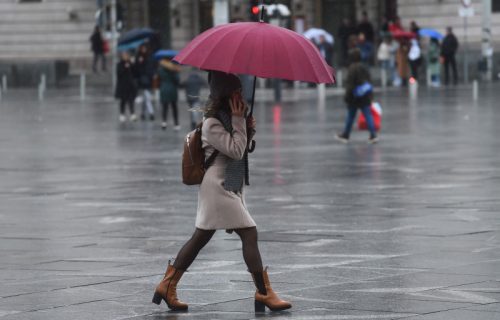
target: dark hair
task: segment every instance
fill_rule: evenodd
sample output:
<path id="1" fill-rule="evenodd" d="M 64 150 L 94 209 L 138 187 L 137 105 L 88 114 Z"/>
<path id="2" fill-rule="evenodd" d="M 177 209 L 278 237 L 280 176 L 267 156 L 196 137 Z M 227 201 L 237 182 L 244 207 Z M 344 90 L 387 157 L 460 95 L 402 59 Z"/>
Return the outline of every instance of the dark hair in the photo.
<path id="1" fill-rule="evenodd" d="M 209 97 L 204 109 L 204 117 L 208 118 L 211 117 L 215 117 L 220 110 L 224 111 L 225 112 L 230 115 L 231 115 L 231 110 L 229 104 L 229 98 L 226 97 L 222 98 L 214 98 L 210 96 Z"/>
<path id="2" fill-rule="evenodd" d="M 350 50 L 349 49 L 348 58 L 349 62 L 352 63 L 360 62 L 361 60 L 361 52 L 359 48 L 355 48 Z"/>

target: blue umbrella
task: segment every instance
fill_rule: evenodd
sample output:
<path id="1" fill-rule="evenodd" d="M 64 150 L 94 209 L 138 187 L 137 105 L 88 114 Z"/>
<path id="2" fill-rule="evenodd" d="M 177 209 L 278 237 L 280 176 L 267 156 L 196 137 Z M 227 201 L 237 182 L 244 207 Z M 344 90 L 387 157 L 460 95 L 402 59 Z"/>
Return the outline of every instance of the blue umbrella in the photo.
<path id="1" fill-rule="evenodd" d="M 425 29 L 419 29 L 419 35 L 423 37 L 427 37 L 434 38 L 440 40 L 445 37 L 441 34 L 441 33 L 434 29 L 423 28 Z"/>
<path id="2" fill-rule="evenodd" d="M 152 29 L 148 28 L 135 28 L 125 33 L 119 38 L 118 43 L 119 45 L 123 45 L 141 40 L 149 39 L 149 38 L 153 37 L 156 33 L 157 32 Z"/>
<path id="3" fill-rule="evenodd" d="M 133 50 L 131 49 L 136 49 L 141 45 L 147 41 L 147 39 L 142 39 L 123 44 L 118 45 L 117 49 L 121 52 L 124 51 Z"/>
<path id="4" fill-rule="evenodd" d="M 173 50 L 170 49 L 166 50 L 158 50 L 154 55 L 154 57 L 156 60 L 160 60 L 164 58 L 168 58 L 170 59 L 174 57 L 178 54 L 178 52 L 177 50 Z"/>

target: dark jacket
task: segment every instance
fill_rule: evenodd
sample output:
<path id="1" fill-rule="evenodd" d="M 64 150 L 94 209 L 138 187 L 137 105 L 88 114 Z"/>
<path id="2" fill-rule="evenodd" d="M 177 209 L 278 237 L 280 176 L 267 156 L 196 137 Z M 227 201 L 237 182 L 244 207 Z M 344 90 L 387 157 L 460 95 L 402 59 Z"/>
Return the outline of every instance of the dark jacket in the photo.
<path id="1" fill-rule="evenodd" d="M 441 46 L 441 55 L 446 56 L 451 56 L 455 54 L 458 49 L 459 44 L 457 39 L 454 34 L 447 34 L 444 39 Z"/>
<path id="2" fill-rule="evenodd" d="M 137 81 L 137 83 L 140 89 L 152 89 L 153 79 L 155 72 L 155 63 L 151 56 L 147 54 L 145 55 L 139 54 L 136 58 L 134 71 Z"/>
<path id="3" fill-rule="evenodd" d="M 164 66 L 160 65 L 158 73 L 160 80 L 160 98 L 162 103 L 177 102 L 178 98 L 179 74 L 177 71 L 170 70 Z"/>
<path id="4" fill-rule="evenodd" d="M 135 78 L 133 72 L 133 67 L 130 62 L 120 61 L 117 65 L 117 85 L 115 91 L 115 97 L 118 99 L 128 100 L 132 100 L 136 98 L 137 92 L 137 87 Z"/>
<path id="5" fill-rule="evenodd" d="M 103 44 L 103 40 L 100 32 L 95 32 L 91 35 L 90 39 L 91 45 L 91 50 L 96 54 L 103 54 L 104 52 Z"/>
<path id="6" fill-rule="evenodd" d="M 344 99 L 347 104 L 349 108 L 361 108 L 371 104 L 372 98 L 372 93 L 367 94 L 361 97 L 355 97 L 353 92 L 356 87 L 366 82 L 370 82 L 370 76 L 369 71 L 361 62 L 357 62 L 351 64 L 348 69 L 346 84 L 346 89 Z"/>

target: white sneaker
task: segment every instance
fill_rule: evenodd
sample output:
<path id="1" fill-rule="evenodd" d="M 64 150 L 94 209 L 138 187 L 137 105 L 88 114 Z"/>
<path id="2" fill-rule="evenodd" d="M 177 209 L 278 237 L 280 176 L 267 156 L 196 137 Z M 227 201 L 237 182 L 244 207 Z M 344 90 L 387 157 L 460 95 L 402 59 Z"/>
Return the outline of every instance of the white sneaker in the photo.
<path id="1" fill-rule="evenodd" d="M 130 117 L 130 121 L 134 121 L 133 122 L 137 121 L 137 117 L 136 114 L 131 114 Z"/>
<path id="2" fill-rule="evenodd" d="M 341 134 L 335 134 L 334 137 L 334 139 L 345 144 L 347 144 L 349 142 L 349 138 L 348 138 Z"/>
<path id="3" fill-rule="evenodd" d="M 180 125 L 176 125 L 175 127 L 174 125 L 174 130 L 177 131 L 179 131 L 181 129 Z"/>
<path id="4" fill-rule="evenodd" d="M 166 122 L 162 122 L 161 126 L 163 130 L 166 130 L 167 127 L 167 123 Z"/>
<path id="5" fill-rule="evenodd" d="M 119 121 L 122 123 L 123 123 L 127 120 L 126 119 L 125 115 L 121 114 L 119 117 Z"/>
<path id="6" fill-rule="evenodd" d="M 375 143 L 379 142 L 379 138 L 376 136 L 377 137 L 373 137 L 369 138 L 368 143 L 371 144 L 377 144 Z"/>

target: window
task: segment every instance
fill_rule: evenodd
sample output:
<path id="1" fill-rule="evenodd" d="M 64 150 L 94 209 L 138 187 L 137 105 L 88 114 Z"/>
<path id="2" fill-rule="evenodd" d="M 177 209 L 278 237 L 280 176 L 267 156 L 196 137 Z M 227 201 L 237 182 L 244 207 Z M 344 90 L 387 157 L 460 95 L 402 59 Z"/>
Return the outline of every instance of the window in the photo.
<path id="1" fill-rule="evenodd" d="M 500 0 L 492 0 L 492 12 L 497 13 L 499 13 L 500 11 Z"/>

